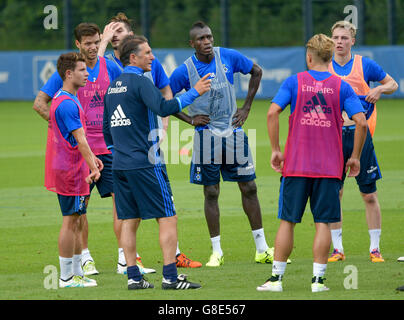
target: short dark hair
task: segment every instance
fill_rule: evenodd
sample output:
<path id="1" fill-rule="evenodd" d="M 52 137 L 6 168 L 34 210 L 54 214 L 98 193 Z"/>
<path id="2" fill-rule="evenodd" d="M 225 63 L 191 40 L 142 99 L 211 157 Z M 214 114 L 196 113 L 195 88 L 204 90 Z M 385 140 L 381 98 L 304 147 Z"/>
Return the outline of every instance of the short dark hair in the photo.
<path id="1" fill-rule="evenodd" d="M 83 22 L 76 26 L 76 27 L 74 30 L 74 35 L 76 40 L 80 42 L 83 36 L 92 36 L 98 33 L 99 34 L 101 34 L 99 27 L 96 24 L 92 23 Z"/>
<path id="2" fill-rule="evenodd" d="M 110 22 L 119 22 L 123 23 L 128 31 L 132 31 L 133 30 L 132 28 L 133 20 L 129 19 L 123 12 L 119 12 L 119 13 L 110 19 Z"/>
<path id="3" fill-rule="evenodd" d="M 59 56 L 57 63 L 57 69 L 58 73 L 62 79 L 64 81 L 66 77 L 66 70 L 70 70 L 74 71 L 78 62 L 81 61 L 85 63 L 85 59 L 84 55 L 78 52 L 69 52 L 71 53 L 66 53 Z"/>
<path id="4" fill-rule="evenodd" d="M 191 40 L 193 37 L 192 32 L 194 31 L 192 30 L 198 29 L 202 29 L 206 27 L 210 27 L 204 22 L 199 20 L 199 21 L 194 22 L 189 31 L 189 35 Z"/>
<path id="5" fill-rule="evenodd" d="M 130 61 L 130 54 L 135 53 L 133 54 L 138 54 L 139 50 L 139 46 L 144 43 L 147 43 L 148 41 L 144 36 L 136 35 L 127 35 L 122 41 L 118 48 L 119 53 L 121 62 L 122 62 L 123 66 L 125 66 L 129 65 Z"/>

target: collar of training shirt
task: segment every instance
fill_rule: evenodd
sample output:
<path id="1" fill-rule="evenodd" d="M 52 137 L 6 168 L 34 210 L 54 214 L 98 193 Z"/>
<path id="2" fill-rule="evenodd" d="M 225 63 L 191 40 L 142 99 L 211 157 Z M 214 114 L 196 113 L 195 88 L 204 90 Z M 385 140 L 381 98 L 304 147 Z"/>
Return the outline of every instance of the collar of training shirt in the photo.
<path id="1" fill-rule="evenodd" d="M 134 66 L 126 66 L 123 71 L 125 73 L 134 73 L 139 75 L 143 75 L 144 73 L 144 72 L 141 68 Z"/>

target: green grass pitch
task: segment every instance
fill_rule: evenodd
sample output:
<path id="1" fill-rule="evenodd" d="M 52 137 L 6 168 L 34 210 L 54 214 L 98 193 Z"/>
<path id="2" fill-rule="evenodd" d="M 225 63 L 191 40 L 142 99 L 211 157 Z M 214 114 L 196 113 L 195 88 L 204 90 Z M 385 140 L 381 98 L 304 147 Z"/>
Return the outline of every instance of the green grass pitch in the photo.
<path id="1" fill-rule="evenodd" d="M 35 299 L 64 299 L 209 300 L 339 299 L 346 300 L 383 299 L 404 299 L 404 293 L 395 292 L 395 288 L 404 284 L 404 264 L 397 263 L 396 258 L 404 255 L 404 157 L 403 100 L 381 100 L 378 105 L 378 124 L 374 139 L 375 146 L 383 178 L 377 185 L 382 211 L 382 227 L 381 250 L 386 262 L 381 264 L 372 264 L 369 260 L 369 240 L 363 203 L 354 179 L 346 180 L 343 203 L 344 215 L 343 240 L 347 258 L 345 262 L 329 264 L 326 275 L 329 292 L 312 294 L 310 288 L 312 272 L 312 254 L 311 249 L 314 232 L 313 220 L 308 208 L 301 224 L 295 227 L 295 247 L 291 256 L 292 262 L 286 269 L 283 293 L 257 292 L 256 287 L 264 282 L 271 273 L 271 265 L 256 264 L 254 260 L 255 248 L 248 222 L 242 209 L 240 194 L 236 184 L 222 182 L 220 199 L 222 247 L 225 255 L 225 264 L 222 268 L 178 269 L 192 280 L 202 283 L 203 289 L 194 291 L 168 292 L 161 290 L 162 257 L 158 242 L 157 222 L 153 221 L 142 222 L 138 235 L 138 247 L 145 265 L 156 269 L 158 273 L 149 275 L 148 279 L 156 285 L 156 289 L 130 293 L 126 288 L 127 277 L 115 274 L 117 255 L 117 244 L 112 228 L 111 199 L 101 199 L 96 192 L 92 196 L 88 210 L 89 230 L 89 247 L 101 274 L 95 277 L 99 287 L 84 289 L 46 289 L 44 284 L 49 274 L 44 272 L 47 266 L 54 266 L 59 270 L 57 241 L 61 222 L 61 217 L 56 196 L 43 188 L 44 172 L 44 159 L 47 125 L 32 109 L 32 102 L 0 102 L 0 134 L 1 138 L 0 169 L 0 300 Z M 189 184 L 189 166 L 184 159 L 178 164 L 168 163 L 168 172 L 174 195 L 177 213 L 180 249 L 189 256 L 205 264 L 211 252 L 211 247 L 203 210 L 203 196 L 201 187 Z M 269 106 L 269 101 L 255 101 L 244 128 L 250 135 L 250 143 L 255 140 L 255 158 L 258 192 L 267 242 L 272 246 L 279 223 L 277 218 L 279 175 L 269 167 L 270 151 L 266 128 L 266 113 Z M 281 115 L 281 141 L 285 142 L 289 109 Z M 348 289 L 344 286 L 353 275 L 352 270 L 357 270 L 357 289 Z M 168 131 L 168 157 L 178 154 L 178 149 L 172 146 L 172 132 Z M 179 148 L 186 146 L 192 137 L 180 134 Z M 179 133 L 189 127 L 181 123 Z"/>

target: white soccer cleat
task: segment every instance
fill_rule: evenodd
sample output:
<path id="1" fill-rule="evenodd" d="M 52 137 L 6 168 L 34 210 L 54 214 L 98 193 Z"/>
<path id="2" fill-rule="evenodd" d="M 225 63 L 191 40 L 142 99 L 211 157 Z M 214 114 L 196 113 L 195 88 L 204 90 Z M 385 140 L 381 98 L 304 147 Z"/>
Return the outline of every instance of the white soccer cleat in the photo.
<path id="1" fill-rule="evenodd" d="M 93 275 L 98 275 L 99 273 L 96 268 L 95 265 L 94 261 L 90 260 L 88 260 L 82 267 L 84 275 L 86 276 Z"/>
<path id="2" fill-rule="evenodd" d="M 256 287 L 257 291 L 266 291 L 277 292 L 281 292 L 283 291 L 282 282 L 282 276 L 278 275 L 272 275 L 272 277 L 266 281 L 263 285 Z"/>
<path id="3" fill-rule="evenodd" d="M 59 287 L 62 288 L 71 288 L 75 287 L 77 288 L 92 287 L 96 287 L 97 285 L 96 281 L 85 277 L 77 276 L 73 276 L 72 278 L 66 281 L 59 279 Z"/>
<path id="4" fill-rule="evenodd" d="M 117 273 L 119 274 L 126 275 L 127 273 L 127 267 L 126 263 L 125 265 L 123 265 L 119 263 L 117 265 Z"/>
<path id="5" fill-rule="evenodd" d="M 311 286 L 312 292 L 320 292 L 329 291 L 330 289 L 324 285 L 323 281 L 326 279 L 322 277 L 313 277 Z"/>
<path id="6" fill-rule="evenodd" d="M 404 262 L 404 256 L 400 257 L 396 260 L 399 262 Z"/>

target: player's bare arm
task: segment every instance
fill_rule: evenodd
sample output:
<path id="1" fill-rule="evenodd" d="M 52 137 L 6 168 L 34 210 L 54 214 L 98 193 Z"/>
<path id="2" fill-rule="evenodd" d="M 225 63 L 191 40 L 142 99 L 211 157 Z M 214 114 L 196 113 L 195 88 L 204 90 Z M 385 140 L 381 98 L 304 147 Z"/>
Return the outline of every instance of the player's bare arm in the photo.
<path id="1" fill-rule="evenodd" d="M 76 140 L 78 145 L 78 149 L 82 155 L 90 169 L 90 174 L 86 178 L 86 183 L 90 184 L 97 181 L 100 177 L 100 171 L 99 166 L 103 167 L 101 160 L 95 160 L 95 156 L 91 150 L 86 139 L 84 128 L 80 128 L 73 131 L 72 130 L 72 134 Z"/>
<path id="2" fill-rule="evenodd" d="M 258 65 L 254 63 L 251 72 L 250 70 L 251 77 L 249 81 L 249 85 L 247 95 L 242 108 L 237 109 L 237 111 L 234 115 L 232 125 L 236 127 L 242 126 L 246 120 L 250 111 L 252 104 L 254 98 L 259 87 L 262 76 L 262 68 Z"/>
<path id="3" fill-rule="evenodd" d="M 398 85 L 396 81 L 395 81 L 388 73 L 384 79 L 380 81 L 380 85 L 374 88 L 370 89 L 370 90 L 365 100 L 371 103 L 376 103 L 380 98 L 382 94 L 391 94 L 395 92 L 398 88 Z"/>
<path id="4" fill-rule="evenodd" d="M 272 103 L 268 111 L 267 116 L 267 123 L 268 133 L 271 145 L 272 152 L 271 159 L 271 167 L 276 171 L 280 173 L 282 172 L 284 158 L 282 153 L 280 149 L 279 140 L 279 116 L 282 111 L 281 107 L 275 103 Z"/>
<path id="5" fill-rule="evenodd" d="M 354 177 L 358 175 L 360 171 L 360 157 L 362 152 L 363 146 L 365 142 L 367 133 L 367 124 L 365 116 L 362 112 L 356 114 L 352 116 L 352 120 L 354 121 L 356 126 L 355 129 L 354 144 L 352 153 L 346 164 L 345 171 L 346 173 L 350 168 L 349 172 L 348 177 Z"/>
<path id="6" fill-rule="evenodd" d="M 110 41 L 111 41 L 114 34 L 117 28 L 118 30 L 119 26 L 119 23 L 115 22 L 111 22 L 105 26 L 102 34 L 101 37 L 100 45 L 98 51 L 98 56 L 104 56 L 106 49 L 107 48 Z"/>
<path id="7" fill-rule="evenodd" d="M 49 119 L 49 115 L 50 107 L 49 102 L 53 99 L 45 93 L 41 91 L 39 91 L 34 101 L 33 108 L 44 120 L 48 121 Z"/>

